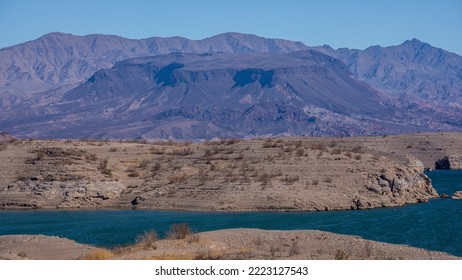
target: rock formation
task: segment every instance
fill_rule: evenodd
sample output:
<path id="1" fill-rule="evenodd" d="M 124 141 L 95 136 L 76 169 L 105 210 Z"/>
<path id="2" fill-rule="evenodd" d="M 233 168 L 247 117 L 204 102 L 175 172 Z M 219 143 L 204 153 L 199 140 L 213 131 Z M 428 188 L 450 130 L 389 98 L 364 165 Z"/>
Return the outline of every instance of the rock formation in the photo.
<path id="1" fill-rule="evenodd" d="M 462 191 L 458 191 L 454 193 L 451 197 L 451 199 L 462 199 Z"/>
<path id="2" fill-rule="evenodd" d="M 445 157 L 437 161 L 436 160 L 435 167 L 436 169 L 440 169 L 455 170 L 462 169 L 462 155 L 448 155 L 450 156 L 445 156 Z"/>

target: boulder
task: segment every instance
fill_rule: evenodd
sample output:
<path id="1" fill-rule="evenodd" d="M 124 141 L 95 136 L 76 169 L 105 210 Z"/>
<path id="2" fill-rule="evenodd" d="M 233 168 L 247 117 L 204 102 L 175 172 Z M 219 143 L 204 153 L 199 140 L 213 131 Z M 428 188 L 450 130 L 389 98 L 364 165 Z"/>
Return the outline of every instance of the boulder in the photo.
<path id="1" fill-rule="evenodd" d="M 454 193 L 451 197 L 451 199 L 462 199 L 462 191 L 458 191 Z"/>
<path id="2" fill-rule="evenodd" d="M 448 155 L 450 156 L 445 156 L 445 157 L 435 162 L 435 169 L 442 169 L 451 170 L 462 169 L 462 155 Z"/>

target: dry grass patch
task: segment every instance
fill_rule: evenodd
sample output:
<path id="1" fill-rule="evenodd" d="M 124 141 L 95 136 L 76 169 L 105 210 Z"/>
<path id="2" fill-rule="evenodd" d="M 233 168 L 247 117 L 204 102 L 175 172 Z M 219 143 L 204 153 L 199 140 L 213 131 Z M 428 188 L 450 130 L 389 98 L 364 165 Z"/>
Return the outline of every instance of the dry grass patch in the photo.
<path id="1" fill-rule="evenodd" d="M 154 231 L 149 231 L 142 234 L 136 238 L 136 246 L 139 246 L 146 250 L 149 249 L 157 249 L 157 244 L 158 236 L 156 232 Z"/>
<path id="2" fill-rule="evenodd" d="M 172 239 L 185 239 L 192 234 L 192 230 L 188 224 L 184 223 L 180 223 L 178 224 L 174 224 L 172 225 L 167 233 L 167 238 Z"/>
<path id="3" fill-rule="evenodd" d="M 109 250 L 105 249 L 95 249 L 86 254 L 81 257 L 82 260 L 109 260 L 113 258 L 114 258 L 114 254 Z"/>

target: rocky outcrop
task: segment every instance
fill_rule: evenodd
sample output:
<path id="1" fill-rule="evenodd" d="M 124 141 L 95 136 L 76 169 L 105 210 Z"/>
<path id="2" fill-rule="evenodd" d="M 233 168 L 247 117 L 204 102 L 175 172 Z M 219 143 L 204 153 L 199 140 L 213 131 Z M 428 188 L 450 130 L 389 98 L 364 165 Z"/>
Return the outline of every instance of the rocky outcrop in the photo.
<path id="1" fill-rule="evenodd" d="M 118 182 L 108 181 L 110 182 L 94 182 L 87 180 L 65 181 L 40 181 L 33 179 L 20 180 L 7 186 L 5 192 L 16 197 L 25 197 L 28 204 L 36 208 L 55 206 L 59 208 L 72 208 L 105 206 L 107 200 L 114 200 L 120 196 L 125 186 Z M 20 208 L 26 206 L 11 201 L 9 202 L 0 204 L 1 208 Z"/>
<path id="2" fill-rule="evenodd" d="M 454 193 L 451 197 L 451 199 L 460 200 L 462 199 L 462 191 L 458 191 Z"/>
<path id="3" fill-rule="evenodd" d="M 445 157 L 435 162 L 435 168 L 437 169 L 456 170 L 462 169 L 462 155 L 448 155 L 450 156 L 445 156 Z"/>

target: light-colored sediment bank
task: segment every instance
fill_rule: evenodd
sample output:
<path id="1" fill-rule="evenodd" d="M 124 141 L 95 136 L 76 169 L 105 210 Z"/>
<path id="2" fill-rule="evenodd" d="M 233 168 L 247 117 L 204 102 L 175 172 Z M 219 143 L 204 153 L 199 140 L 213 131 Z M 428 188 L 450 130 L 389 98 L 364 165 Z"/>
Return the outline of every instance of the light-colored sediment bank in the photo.
<path id="1" fill-rule="evenodd" d="M 31 208 L 130 208 L 229 211 L 305 211 L 361 209 L 398 206 L 408 203 L 424 202 L 438 195 L 423 172 L 423 168 L 448 154 L 462 154 L 462 134 L 453 133 L 443 134 L 438 133 L 380 137 L 341 138 L 291 138 L 242 140 L 232 139 L 195 143 L 160 142 L 156 143 L 92 141 L 17 141 L 0 146 L 0 208 L 6 209 Z"/>
<path id="2" fill-rule="evenodd" d="M 53 260 L 62 259 L 320 259 L 324 260 L 345 259 L 410 259 L 414 260 L 421 259 L 461 259 L 444 253 L 432 251 L 406 246 L 366 240 L 359 237 L 336 234 L 326 232 L 306 230 L 300 231 L 271 231 L 255 229 L 226 229 L 189 235 L 182 239 L 142 240 L 137 244 L 112 250 L 101 249 L 77 243 L 68 239 L 39 235 L 22 235 L 0 236 L 0 259 L 49 259 Z"/>

